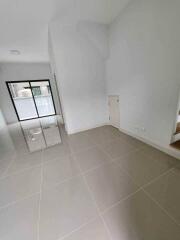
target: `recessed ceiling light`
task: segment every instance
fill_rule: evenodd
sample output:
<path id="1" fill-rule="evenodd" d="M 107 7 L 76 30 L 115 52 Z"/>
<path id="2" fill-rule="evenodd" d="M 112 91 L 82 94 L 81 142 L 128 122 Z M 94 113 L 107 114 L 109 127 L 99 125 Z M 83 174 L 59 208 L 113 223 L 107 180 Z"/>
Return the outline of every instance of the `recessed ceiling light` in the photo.
<path id="1" fill-rule="evenodd" d="M 20 55 L 21 54 L 19 50 L 13 49 L 14 50 L 10 50 L 10 54 L 15 55 Z"/>

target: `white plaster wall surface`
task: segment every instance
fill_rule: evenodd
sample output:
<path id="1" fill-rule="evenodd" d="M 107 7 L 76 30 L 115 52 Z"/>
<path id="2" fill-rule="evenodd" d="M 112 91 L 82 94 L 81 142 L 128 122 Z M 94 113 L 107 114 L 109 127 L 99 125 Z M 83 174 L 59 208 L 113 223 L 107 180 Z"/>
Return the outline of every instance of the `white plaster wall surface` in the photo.
<path id="1" fill-rule="evenodd" d="M 120 124 L 122 129 L 126 130 L 160 145 L 167 146 L 169 145 L 172 134 L 177 108 L 178 97 L 180 89 L 180 27 L 179 29 L 180 16 L 179 12 L 180 6 L 180 1 L 176 0 L 152 0 L 150 1 L 134 0 L 127 6 L 121 14 L 112 24 L 110 30 L 110 57 L 107 64 L 107 84 L 108 94 L 115 94 L 120 95 Z"/>
<path id="2" fill-rule="evenodd" d="M 57 23 L 51 26 L 52 47 L 56 64 L 56 71 L 58 84 L 61 92 L 62 101 L 65 120 L 68 133 L 76 132 L 83 129 L 90 128 L 106 123 L 108 118 L 106 93 L 105 82 L 105 61 L 101 54 L 97 50 L 92 43 L 81 31 L 77 30 L 76 25 L 61 26 Z M 101 31 L 100 27 L 97 31 Z"/>

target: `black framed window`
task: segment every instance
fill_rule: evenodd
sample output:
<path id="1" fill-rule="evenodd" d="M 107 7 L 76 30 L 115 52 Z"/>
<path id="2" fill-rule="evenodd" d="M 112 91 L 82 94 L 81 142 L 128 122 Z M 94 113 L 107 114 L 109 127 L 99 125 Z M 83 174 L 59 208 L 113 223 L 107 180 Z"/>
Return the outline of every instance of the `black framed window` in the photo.
<path id="1" fill-rule="evenodd" d="M 56 114 L 56 111 L 53 96 L 51 87 L 50 82 L 47 78 L 46 80 L 42 80 L 20 81 L 8 81 L 6 82 L 9 93 L 16 113 L 18 120 L 21 121 L 39 118 L 47 116 L 52 116 Z"/>

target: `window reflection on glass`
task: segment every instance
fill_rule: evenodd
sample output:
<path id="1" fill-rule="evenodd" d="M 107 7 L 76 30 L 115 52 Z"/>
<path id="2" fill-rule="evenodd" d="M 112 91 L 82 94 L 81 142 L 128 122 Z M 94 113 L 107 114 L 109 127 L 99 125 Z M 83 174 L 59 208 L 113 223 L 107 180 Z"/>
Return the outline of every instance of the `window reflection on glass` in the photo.
<path id="1" fill-rule="evenodd" d="M 37 82 L 31 82 L 32 91 L 35 99 L 35 101 L 37 108 L 38 113 L 40 117 L 44 116 L 53 115 L 55 114 L 55 111 L 53 102 L 52 95 L 50 90 L 49 81 L 45 81 L 41 82 L 35 81 Z"/>
<path id="2" fill-rule="evenodd" d="M 57 116 L 51 116 L 49 117 L 45 117 L 38 119 L 30 120 L 21 122 L 21 127 L 23 131 L 24 135 L 29 151 L 32 152 L 47 148 L 61 143 L 62 142 L 58 122 Z"/>
<path id="3" fill-rule="evenodd" d="M 46 116 L 55 115 L 55 108 L 52 94 L 50 84 L 48 80 L 40 80 L 42 81 L 37 81 L 7 82 L 7 84 L 13 103 L 19 120 L 25 120 L 37 118 Z"/>
<path id="4" fill-rule="evenodd" d="M 12 99 L 14 103 L 19 119 L 20 120 L 24 120 L 33 118 L 37 118 L 38 116 L 33 98 L 29 82 L 24 82 L 20 83 L 9 83 L 8 85 L 11 93 Z"/>

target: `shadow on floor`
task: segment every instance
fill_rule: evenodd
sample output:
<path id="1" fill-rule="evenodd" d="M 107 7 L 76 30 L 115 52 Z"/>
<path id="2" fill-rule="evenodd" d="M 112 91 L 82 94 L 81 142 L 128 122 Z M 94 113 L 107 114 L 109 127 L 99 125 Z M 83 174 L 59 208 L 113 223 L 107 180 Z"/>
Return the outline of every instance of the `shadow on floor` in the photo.
<path id="1" fill-rule="evenodd" d="M 180 150 L 180 140 L 176 142 L 171 144 L 172 147 L 177 149 Z"/>

